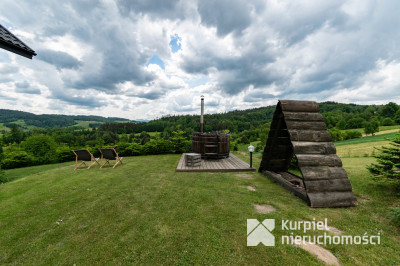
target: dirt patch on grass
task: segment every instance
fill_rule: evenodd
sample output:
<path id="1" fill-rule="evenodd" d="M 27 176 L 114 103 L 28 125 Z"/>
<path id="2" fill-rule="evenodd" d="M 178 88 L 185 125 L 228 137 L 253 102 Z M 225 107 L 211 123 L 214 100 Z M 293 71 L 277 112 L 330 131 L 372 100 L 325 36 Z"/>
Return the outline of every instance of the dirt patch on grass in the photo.
<path id="1" fill-rule="evenodd" d="M 340 261 L 329 251 L 320 246 L 307 242 L 303 243 L 301 240 L 299 244 L 295 243 L 295 245 L 315 256 L 327 265 L 342 265 Z"/>
<path id="2" fill-rule="evenodd" d="M 270 205 L 266 204 L 253 204 L 254 207 L 258 213 L 265 214 L 270 213 L 276 211 L 276 208 Z"/>
<path id="3" fill-rule="evenodd" d="M 363 203 L 371 200 L 371 199 L 364 195 L 359 195 L 361 196 L 357 197 L 357 201 L 360 203 Z"/>
<path id="4" fill-rule="evenodd" d="M 256 187 L 254 186 L 247 186 L 246 188 L 251 191 L 256 191 Z"/>
<path id="5" fill-rule="evenodd" d="M 235 174 L 235 176 L 240 178 L 247 179 L 252 179 L 253 177 L 253 175 L 251 174 Z"/>
<path id="6" fill-rule="evenodd" d="M 336 235 L 340 235 L 344 232 L 334 227 L 330 226 L 328 226 L 328 230 L 327 231 L 331 232 Z"/>

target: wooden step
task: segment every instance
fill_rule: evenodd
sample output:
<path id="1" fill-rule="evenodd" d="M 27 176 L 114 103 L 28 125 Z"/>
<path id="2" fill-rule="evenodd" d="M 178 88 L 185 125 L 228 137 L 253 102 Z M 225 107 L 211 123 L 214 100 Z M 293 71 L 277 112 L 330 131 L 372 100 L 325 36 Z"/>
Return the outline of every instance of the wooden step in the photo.
<path id="1" fill-rule="evenodd" d="M 215 156 L 219 154 L 217 153 L 205 153 L 205 155 L 210 156 Z"/>
<path id="2" fill-rule="evenodd" d="M 204 145 L 204 147 L 209 148 L 216 148 L 219 146 L 215 145 Z"/>

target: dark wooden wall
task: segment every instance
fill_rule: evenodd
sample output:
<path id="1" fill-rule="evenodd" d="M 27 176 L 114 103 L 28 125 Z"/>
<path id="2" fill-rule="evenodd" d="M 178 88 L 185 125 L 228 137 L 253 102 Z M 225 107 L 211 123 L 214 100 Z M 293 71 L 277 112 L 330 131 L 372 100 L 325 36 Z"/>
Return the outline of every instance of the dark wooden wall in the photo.
<path id="1" fill-rule="evenodd" d="M 312 101 L 279 100 L 274 115 L 259 171 L 284 172 L 288 170 L 292 156 L 295 155 L 297 159 L 304 183 L 304 187 L 311 207 L 342 207 L 355 206 L 357 202 L 352 190 L 347 174 L 343 168 L 341 160 L 336 154 L 336 148 L 332 142 L 332 138 L 326 127 L 323 117 L 319 112 L 319 107 L 317 103 Z"/>
<path id="2" fill-rule="evenodd" d="M 192 132 L 192 150 L 193 152 L 201 154 L 202 158 L 209 159 L 220 159 L 229 157 L 230 149 L 230 133 L 210 132 L 204 132 L 206 133 L 198 132 Z"/>

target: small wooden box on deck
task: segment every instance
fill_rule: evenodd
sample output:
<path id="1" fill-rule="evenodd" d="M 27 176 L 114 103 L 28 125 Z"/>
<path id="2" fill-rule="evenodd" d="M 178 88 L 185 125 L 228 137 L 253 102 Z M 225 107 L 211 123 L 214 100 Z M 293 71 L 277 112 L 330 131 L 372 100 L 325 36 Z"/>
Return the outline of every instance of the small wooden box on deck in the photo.
<path id="1" fill-rule="evenodd" d="M 185 156 L 186 167 L 187 166 L 193 167 L 197 166 L 200 166 L 201 164 L 201 154 L 195 153 L 187 153 Z"/>

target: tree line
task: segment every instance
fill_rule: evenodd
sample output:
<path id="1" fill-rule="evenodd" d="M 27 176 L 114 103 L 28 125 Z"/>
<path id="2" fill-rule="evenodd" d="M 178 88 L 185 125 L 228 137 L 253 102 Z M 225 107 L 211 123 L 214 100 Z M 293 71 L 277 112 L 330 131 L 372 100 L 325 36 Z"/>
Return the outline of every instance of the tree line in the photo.
<path id="1" fill-rule="evenodd" d="M 25 130 L 16 124 L 9 121 L 10 131 L 2 135 L 0 139 L 2 148 L 0 152 L 3 169 L 7 169 L 25 166 L 74 160 L 74 156 L 71 150 L 88 147 L 98 157 L 98 148 L 108 146 L 116 147 L 121 156 L 170 153 L 179 153 L 191 150 L 191 137 L 192 133 L 199 130 L 199 123 L 200 117 L 196 115 L 172 115 L 163 117 L 144 123 L 135 123 L 131 122 L 121 123 L 100 123 L 90 129 L 79 129 L 67 127 L 61 127 L 37 128 L 29 130 Z M 366 105 L 344 104 L 332 102 L 320 103 L 320 110 L 335 141 L 345 139 L 361 137 L 361 132 L 350 129 L 364 128 L 365 133 L 372 134 L 378 130 L 379 126 L 400 124 L 400 107 L 392 102 L 385 105 Z M 261 151 L 267 138 L 275 106 L 258 108 L 215 114 L 205 114 L 205 131 L 218 131 L 231 132 L 231 148 L 236 150 L 238 144 L 259 141 L 256 150 Z M 95 116 L 89 118 L 94 121 Z M 371 124 L 373 130 L 368 129 Z"/>
<path id="2" fill-rule="evenodd" d="M 111 131 L 104 131 L 100 129 L 75 130 L 71 128 L 53 128 L 48 130 L 40 129 L 31 130 L 25 133 L 19 126 L 14 126 L 11 131 L 1 138 L 2 148 L 0 151 L 0 158 L 2 165 L 2 169 L 9 169 L 37 165 L 69 161 L 76 159 L 71 150 L 77 149 L 88 148 L 96 157 L 100 157 L 99 148 L 106 147 L 116 147 L 120 156 L 130 156 L 171 153 L 179 153 L 191 151 L 191 142 L 187 133 L 181 130 L 172 131 L 167 135 L 159 134 L 152 136 L 147 132 L 143 132 L 139 134 L 117 134 Z M 6 180 L 6 177 L 0 175 L 0 182 Z"/>
<path id="3" fill-rule="evenodd" d="M 26 125 L 38 127 L 43 128 L 62 127 L 66 127 L 75 125 L 78 123 L 75 121 L 91 121 L 104 123 L 109 122 L 126 122 L 131 121 L 128 119 L 111 117 L 107 118 L 99 116 L 68 115 L 54 115 L 48 114 L 36 115 L 32 113 L 27 112 L 4 109 L 0 109 L 0 122 L 4 124 L 9 127 L 15 122 L 19 120 L 24 120 Z"/>
<path id="4" fill-rule="evenodd" d="M 335 141 L 354 138 L 361 137 L 361 132 L 351 130 L 363 128 L 365 134 L 374 134 L 379 130 L 379 126 L 388 126 L 400 124 L 400 107 L 395 103 L 391 102 L 385 105 L 365 105 L 347 104 L 332 102 L 324 102 L 319 104 L 321 112 L 329 130 Z M 230 132 L 234 135 L 234 139 L 240 139 L 252 141 L 263 138 L 264 131 L 260 132 L 271 120 L 276 106 L 263 107 L 239 111 L 234 111 L 218 114 L 209 114 L 204 116 L 205 126 L 205 131 L 217 131 L 226 130 Z M 170 131 L 179 126 L 186 132 L 200 131 L 199 115 L 172 115 L 166 116 L 144 123 L 106 123 L 100 126 L 101 129 L 120 133 L 158 132 Z"/>

